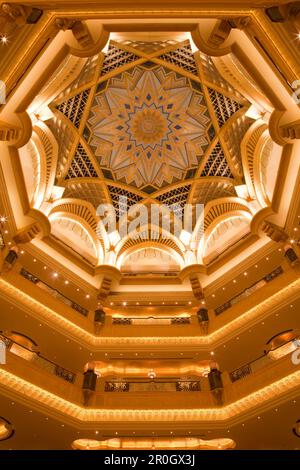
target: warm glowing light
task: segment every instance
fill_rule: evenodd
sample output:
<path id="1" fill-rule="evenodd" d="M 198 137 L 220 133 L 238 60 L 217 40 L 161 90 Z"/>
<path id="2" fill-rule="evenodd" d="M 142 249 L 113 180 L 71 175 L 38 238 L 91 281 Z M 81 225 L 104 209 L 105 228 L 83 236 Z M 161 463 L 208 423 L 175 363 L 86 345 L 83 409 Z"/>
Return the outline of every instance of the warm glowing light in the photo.
<path id="1" fill-rule="evenodd" d="M 8 39 L 7 36 L 3 35 L 0 40 L 2 44 L 7 44 L 8 43 Z"/>

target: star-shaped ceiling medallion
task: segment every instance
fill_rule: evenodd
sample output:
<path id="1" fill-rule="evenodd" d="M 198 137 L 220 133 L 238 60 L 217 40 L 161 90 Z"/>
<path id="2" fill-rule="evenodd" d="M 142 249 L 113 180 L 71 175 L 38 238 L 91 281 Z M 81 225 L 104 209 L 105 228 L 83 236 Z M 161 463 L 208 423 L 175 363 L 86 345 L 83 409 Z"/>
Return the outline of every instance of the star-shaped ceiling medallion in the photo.
<path id="1" fill-rule="evenodd" d="M 194 90 L 189 79 L 155 64 L 150 70 L 141 66 L 137 66 L 108 81 L 105 90 L 95 95 L 88 121 L 92 136 L 89 142 L 92 150 L 98 159 L 101 167 L 106 167 L 113 171 L 117 180 L 141 188 L 152 184 L 158 188 L 183 178 L 187 169 L 198 166 L 201 158 L 210 142 L 208 131 L 211 124 L 203 94 Z"/>

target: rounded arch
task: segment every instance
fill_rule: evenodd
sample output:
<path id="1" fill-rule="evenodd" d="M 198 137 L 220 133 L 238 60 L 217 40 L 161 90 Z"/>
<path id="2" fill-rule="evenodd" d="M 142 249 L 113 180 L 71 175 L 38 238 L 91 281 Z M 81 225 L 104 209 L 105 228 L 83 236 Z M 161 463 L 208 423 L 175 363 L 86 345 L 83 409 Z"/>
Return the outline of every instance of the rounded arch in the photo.
<path id="1" fill-rule="evenodd" d="M 222 253 L 228 244 L 234 243 L 247 234 L 250 233 L 250 225 L 252 217 L 248 212 L 241 210 L 237 210 L 224 214 L 217 219 L 210 225 L 198 247 L 197 260 L 205 261 L 209 254 L 208 250 L 210 243 L 217 246 L 218 253 Z M 218 240 L 221 235 L 222 237 L 222 250 L 220 250 Z M 216 238 L 215 243 L 211 243 L 212 239 L 215 235 Z M 221 229 L 222 235 L 215 233 Z M 228 226 L 232 223 L 232 227 Z M 227 231 L 227 237 L 225 236 Z"/>
<path id="2" fill-rule="evenodd" d="M 178 271 L 182 270 L 184 263 L 184 261 L 181 255 L 172 247 L 166 245 L 162 245 L 162 244 L 158 242 L 149 241 L 147 242 L 143 242 L 137 245 L 133 245 L 122 253 L 117 259 L 116 263 L 116 267 L 121 270 L 123 265 L 125 264 L 127 258 L 139 252 L 144 251 L 151 249 L 162 253 L 170 257 L 174 262 L 176 267 L 178 267 Z"/>
<path id="3" fill-rule="evenodd" d="M 55 222 L 67 221 L 71 221 L 75 225 L 80 227 L 86 236 L 93 250 L 94 257 L 99 263 L 103 263 L 104 257 L 104 253 L 103 248 L 99 240 L 89 224 L 83 219 L 75 214 L 72 214 L 68 212 L 62 211 L 56 211 L 50 215 L 49 218 L 52 228 Z M 72 247 L 72 243 L 66 243 L 71 247 Z M 76 245 L 74 241 L 75 237 L 74 236 L 73 243 Z M 91 252 L 88 250 L 87 248 L 87 252 Z"/>

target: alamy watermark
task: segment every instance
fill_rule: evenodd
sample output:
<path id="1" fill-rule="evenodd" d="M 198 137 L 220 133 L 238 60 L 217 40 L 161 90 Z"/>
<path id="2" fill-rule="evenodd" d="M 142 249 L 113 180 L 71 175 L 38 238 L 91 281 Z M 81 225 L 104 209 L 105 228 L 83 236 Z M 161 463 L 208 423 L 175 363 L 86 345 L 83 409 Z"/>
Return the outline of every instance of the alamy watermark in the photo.
<path id="1" fill-rule="evenodd" d="M 104 228 L 109 235 L 118 232 L 121 239 L 129 236 L 133 239 L 138 238 L 143 232 L 143 238 L 147 239 L 149 235 L 149 228 L 151 233 L 151 239 L 156 236 L 162 238 L 169 238 L 170 234 L 181 239 L 186 246 L 190 241 L 197 242 L 202 238 L 204 230 L 204 204 L 185 204 L 181 206 L 179 203 L 170 205 L 153 203 L 146 205 L 137 203 L 130 205 L 127 196 L 120 196 L 117 204 L 102 204 L 97 207 L 97 214 L 100 219 L 97 232 L 100 237 Z M 159 229 L 156 232 L 153 228 Z"/>
<path id="2" fill-rule="evenodd" d="M 0 80 L 0 105 L 2 104 L 6 104 L 6 86 L 4 82 Z"/>
<path id="3" fill-rule="evenodd" d="M 292 88 L 296 91 L 292 94 L 292 97 L 294 101 L 297 105 L 300 104 L 300 80 L 296 80 L 291 84 Z"/>
<path id="4" fill-rule="evenodd" d="M 292 342 L 297 349 L 292 353 L 291 358 L 293 364 L 295 365 L 299 365 L 300 363 L 300 340 L 298 339 L 296 339 L 292 341 Z"/>
<path id="5" fill-rule="evenodd" d="M 0 364 L 6 364 L 6 345 L 4 341 L 0 340 Z"/>

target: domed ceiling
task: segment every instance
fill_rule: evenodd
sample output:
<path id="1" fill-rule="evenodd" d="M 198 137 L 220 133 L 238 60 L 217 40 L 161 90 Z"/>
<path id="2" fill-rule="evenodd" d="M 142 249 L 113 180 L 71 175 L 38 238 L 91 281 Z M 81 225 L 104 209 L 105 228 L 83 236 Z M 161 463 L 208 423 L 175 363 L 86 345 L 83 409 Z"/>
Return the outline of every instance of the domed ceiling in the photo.
<path id="1" fill-rule="evenodd" d="M 120 195 L 127 196 L 129 205 L 151 197 L 164 204 L 181 206 L 188 202 L 205 204 L 215 198 L 236 196 L 234 186 L 244 183 L 239 143 L 253 121 L 245 116 L 250 103 L 221 77 L 210 58 L 199 52 L 194 55 L 188 41 L 176 44 L 157 43 L 151 48 L 151 43 L 140 42 L 122 44 L 110 40 L 107 52 L 87 60 L 79 76 L 50 106 L 54 117 L 46 122 L 60 145 L 56 178 L 57 184 L 65 187 L 64 197 L 82 199 L 92 203 L 95 208 L 101 203 L 112 201 L 116 206 Z"/>

